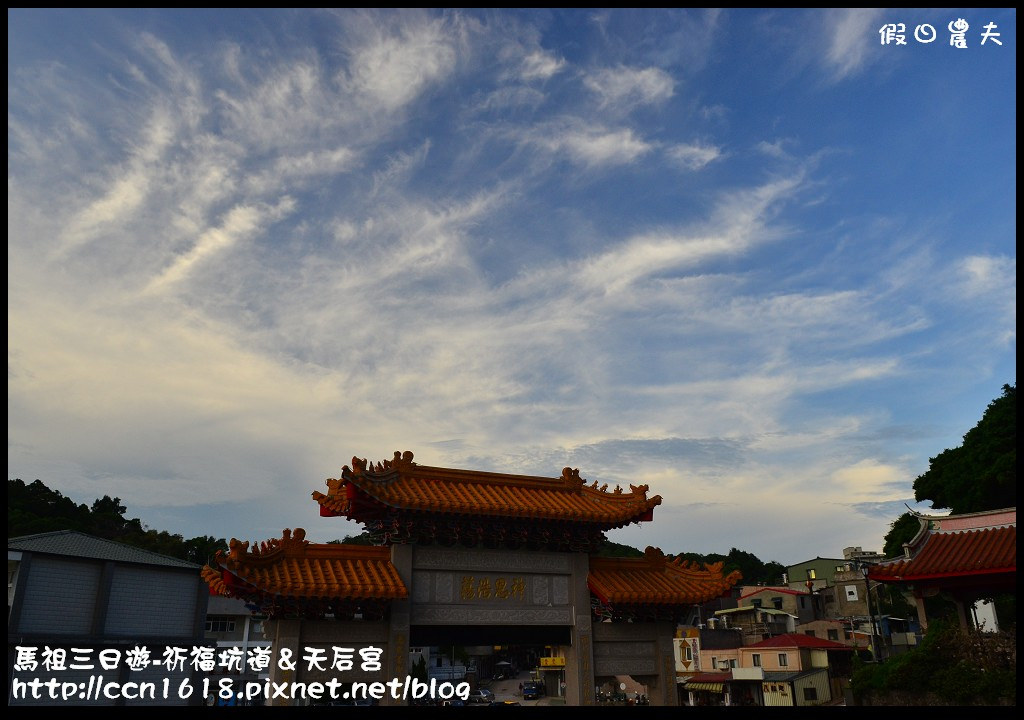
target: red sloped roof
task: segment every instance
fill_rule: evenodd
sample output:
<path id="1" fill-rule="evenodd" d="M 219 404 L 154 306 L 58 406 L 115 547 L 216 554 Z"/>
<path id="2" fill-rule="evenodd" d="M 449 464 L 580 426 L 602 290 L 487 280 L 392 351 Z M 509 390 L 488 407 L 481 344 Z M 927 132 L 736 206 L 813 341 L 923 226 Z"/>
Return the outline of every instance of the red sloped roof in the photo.
<path id="1" fill-rule="evenodd" d="M 788 633 L 763 640 L 743 647 L 747 648 L 800 648 L 853 651 L 855 648 L 833 641 L 804 634 Z"/>
<path id="2" fill-rule="evenodd" d="M 648 485 L 632 486 L 628 493 L 617 487 L 611 491 L 595 482 L 588 487 L 576 469 L 564 468 L 559 478 L 502 474 L 425 466 L 413 462 L 413 453 L 407 451 L 375 466 L 357 458 L 352 459 L 353 468 L 343 467 L 341 479 L 327 479 L 328 493 L 313 492 L 313 497 L 321 507 L 321 515 L 342 516 L 361 521 L 391 509 L 422 512 L 438 516 L 453 515 L 564 521 L 590 524 L 609 529 L 651 518 L 654 507 L 661 504 L 661 496 L 647 497 Z"/>
<path id="3" fill-rule="evenodd" d="M 882 563 L 871 568 L 869 578 L 880 581 L 907 581 L 934 578 L 1016 572 L 1016 527 L 1010 526 L 954 532 L 928 532 L 911 557 Z"/>
<path id="4" fill-rule="evenodd" d="M 266 595 L 294 598 L 357 599 L 389 600 L 408 597 L 408 592 L 391 561 L 389 548 L 335 544 L 312 544 L 304 540 L 305 531 L 298 527 L 293 533 L 286 529 L 281 540 L 273 539 L 248 552 L 249 543 L 231 539 L 229 554 L 218 552 L 216 558 L 217 568 L 205 567 L 201 574 L 216 594 L 231 596 Z"/>
<path id="5" fill-rule="evenodd" d="M 591 557 L 589 563 L 588 588 L 603 602 L 614 606 L 631 605 L 685 605 L 703 602 L 722 595 L 742 578 L 737 570 L 726 576 L 722 573 L 723 562 L 719 562 L 700 569 L 696 563 L 690 564 L 680 558 L 669 562 L 659 548 L 647 547 L 644 558 L 619 558 Z"/>

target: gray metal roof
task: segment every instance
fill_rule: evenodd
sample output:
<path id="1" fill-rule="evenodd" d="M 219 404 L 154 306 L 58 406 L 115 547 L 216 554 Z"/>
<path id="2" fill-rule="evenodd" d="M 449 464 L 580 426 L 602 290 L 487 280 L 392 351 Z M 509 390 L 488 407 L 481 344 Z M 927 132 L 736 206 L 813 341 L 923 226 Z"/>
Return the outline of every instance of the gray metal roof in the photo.
<path id="1" fill-rule="evenodd" d="M 809 676 L 824 672 L 827 672 L 827 668 L 811 668 L 806 670 L 794 671 L 765 671 L 763 682 L 789 682 Z"/>
<path id="2" fill-rule="evenodd" d="M 11 538 L 7 539 L 9 550 L 95 559 L 100 560 L 198 570 L 202 567 L 196 564 L 116 542 L 92 536 L 78 531 L 65 530 Z"/>

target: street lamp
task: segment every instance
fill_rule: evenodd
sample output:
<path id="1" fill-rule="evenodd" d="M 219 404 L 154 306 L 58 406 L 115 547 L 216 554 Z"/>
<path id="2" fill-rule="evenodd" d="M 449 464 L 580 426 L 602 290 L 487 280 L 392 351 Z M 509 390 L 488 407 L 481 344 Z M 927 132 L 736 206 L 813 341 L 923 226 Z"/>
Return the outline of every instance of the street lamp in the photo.
<path id="1" fill-rule="evenodd" d="M 869 622 L 870 644 L 872 655 L 872 659 L 876 661 L 880 660 L 877 650 L 875 635 L 875 621 L 871 603 L 871 599 L 869 575 L 870 566 L 862 563 L 860 569 L 865 581 L 865 592 Z"/>

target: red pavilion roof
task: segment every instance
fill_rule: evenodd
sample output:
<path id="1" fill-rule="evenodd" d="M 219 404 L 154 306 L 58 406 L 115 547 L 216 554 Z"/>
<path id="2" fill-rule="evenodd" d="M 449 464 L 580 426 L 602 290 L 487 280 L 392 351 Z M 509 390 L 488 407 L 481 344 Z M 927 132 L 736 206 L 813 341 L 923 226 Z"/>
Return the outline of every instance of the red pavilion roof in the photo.
<path id="1" fill-rule="evenodd" d="M 312 544 L 305 540 L 305 531 L 298 527 L 293 533 L 286 529 L 282 539 L 272 539 L 249 551 L 249 543 L 231 539 L 229 554 L 218 552 L 215 559 L 219 568 L 204 567 L 202 575 L 215 593 L 234 597 L 269 596 L 296 599 L 355 599 L 388 600 L 408 597 L 408 593 L 393 564 L 389 548 L 338 544 Z"/>
<path id="2" fill-rule="evenodd" d="M 905 546 L 905 557 L 881 563 L 872 567 L 869 575 L 870 579 L 885 582 L 894 582 L 1016 573 L 1016 527 L 1015 508 L 990 512 L 934 518 L 920 515 L 922 529 L 914 539 Z"/>
<path id="3" fill-rule="evenodd" d="M 643 558 L 622 558 L 590 557 L 588 587 L 602 602 L 615 606 L 632 605 L 686 605 L 704 602 L 725 594 L 742 576 L 737 570 L 723 576 L 723 562 L 707 565 L 702 570 L 696 563 L 690 564 L 680 558 L 669 561 L 659 549 L 648 547 Z"/>
<path id="4" fill-rule="evenodd" d="M 321 516 L 343 516 L 359 521 L 377 517 L 392 509 L 439 516 L 512 518 L 529 521 L 562 521 L 592 525 L 606 530 L 653 518 L 653 507 L 661 504 L 661 496 L 647 497 L 648 485 L 630 486 L 630 493 L 618 487 L 611 491 L 595 482 L 588 486 L 575 469 L 564 468 L 559 478 L 503 474 L 424 466 L 413 463 L 413 453 L 408 452 L 374 465 L 353 457 L 351 469 L 345 465 L 340 479 L 327 479 L 328 493 L 313 492 L 313 497 L 321 507 Z"/>

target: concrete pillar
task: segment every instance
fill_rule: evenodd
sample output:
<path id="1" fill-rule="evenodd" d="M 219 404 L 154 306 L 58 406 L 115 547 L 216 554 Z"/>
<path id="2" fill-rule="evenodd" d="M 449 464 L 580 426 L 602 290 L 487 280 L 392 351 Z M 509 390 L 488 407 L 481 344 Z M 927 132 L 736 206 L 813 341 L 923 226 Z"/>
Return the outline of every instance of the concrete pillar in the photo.
<path id="1" fill-rule="evenodd" d="M 386 656 L 384 660 L 385 680 L 395 678 L 404 682 L 410 671 L 409 664 L 409 645 L 411 612 L 413 545 L 391 545 L 391 561 L 410 594 L 408 598 L 391 602 L 390 617 L 387 637 Z M 391 693 L 387 693 L 386 698 L 381 701 L 381 705 L 402 705 L 406 704 L 402 699 L 391 699 Z"/>
<path id="2" fill-rule="evenodd" d="M 679 701 L 676 686 L 675 657 L 673 640 L 675 629 L 675 624 L 666 622 L 658 622 L 657 627 L 657 633 L 656 642 L 659 659 L 659 672 L 656 682 L 652 684 L 648 694 L 650 705 L 677 706 Z"/>
<path id="3" fill-rule="evenodd" d="M 285 683 L 300 682 L 301 678 L 296 675 L 301 668 L 301 637 L 303 620 L 278 620 L 274 622 L 275 627 L 270 635 L 273 639 L 272 650 L 272 658 L 269 676 L 271 683 Z M 272 698 L 270 704 L 276 706 L 285 706 L 294 704 L 290 699 L 278 698 Z"/>
<path id="4" fill-rule="evenodd" d="M 566 704 L 570 706 L 592 705 L 596 704 L 593 648 L 593 640 L 589 589 L 586 584 L 589 571 L 589 560 L 587 554 L 575 553 L 572 559 L 572 574 L 570 592 L 574 623 L 570 630 L 570 647 L 566 657 Z"/>

